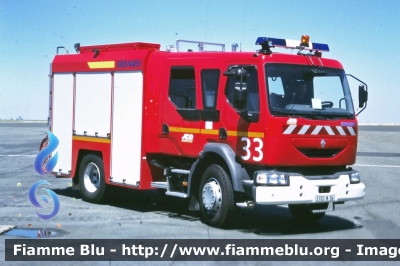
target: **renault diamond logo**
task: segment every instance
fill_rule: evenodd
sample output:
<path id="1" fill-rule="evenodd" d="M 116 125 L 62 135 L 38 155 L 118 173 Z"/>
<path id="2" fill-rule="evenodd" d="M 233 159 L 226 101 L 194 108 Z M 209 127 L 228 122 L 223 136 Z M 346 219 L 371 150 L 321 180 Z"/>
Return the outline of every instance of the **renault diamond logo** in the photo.
<path id="1" fill-rule="evenodd" d="M 323 139 L 322 138 L 320 145 L 321 143 L 321 147 L 324 148 L 326 144 L 325 140 Z"/>

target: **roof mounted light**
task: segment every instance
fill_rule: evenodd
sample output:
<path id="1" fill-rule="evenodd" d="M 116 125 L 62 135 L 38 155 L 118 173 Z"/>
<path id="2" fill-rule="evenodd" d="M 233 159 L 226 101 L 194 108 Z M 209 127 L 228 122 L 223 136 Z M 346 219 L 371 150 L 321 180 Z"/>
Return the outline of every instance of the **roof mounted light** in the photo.
<path id="1" fill-rule="evenodd" d="M 302 35 L 301 37 L 301 41 L 300 46 L 305 47 L 309 47 L 309 36 L 307 35 Z"/>
<path id="2" fill-rule="evenodd" d="M 270 54 L 270 48 L 273 47 L 278 47 L 290 49 L 298 49 L 314 51 L 321 52 L 328 52 L 330 47 L 326 44 L 316 43 L 309 42 L 309 36 L 305 35 L 303 35 L 300 41 L 298 40 L 282 39 L 266 37 L 258 37 L 255 44 L 260 46 L 261 44 L 262 48 L 259 52 Z M 304 36 L 304 41 L 303 39 Z"/>
<path id="3" fill-rule="evenodd" d="M 276 44 L 277 45 L 279 46 L 281 45 L 285 45 L 284 41 L 286 40 L 282 39 L 278 39 L 267 37 L 258 37 L 255 44 L 257 45 L 261 45 L 262 49 L 258 51 L 261 53 L 270 54 L 272 53 L 270 49 L 270 48 L 274 48 Z"/>

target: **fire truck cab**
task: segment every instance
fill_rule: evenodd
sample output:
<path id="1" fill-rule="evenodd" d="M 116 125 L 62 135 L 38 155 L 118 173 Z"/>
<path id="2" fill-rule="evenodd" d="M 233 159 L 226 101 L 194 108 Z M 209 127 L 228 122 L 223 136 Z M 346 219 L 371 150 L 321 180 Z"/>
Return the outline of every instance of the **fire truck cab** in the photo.
<path id="1" fill-rule="evenodd" d="M 75 45 L 76 54 L 57 54 L 52 62 L 50 77 L 50 130 L 59 139 L 58 160 L 53 172 L 58 177 L 71 177 L 75 186 L 79 187 L 85 200 L 96 203 L 104 200 L 110 186 L 120 186 L 135 189 L 162 189 L 166 195 L 190 200 L 190 210 L 199 210 L 202 221 L 216 227 L 224 227 L 230 223 L 237 207 L 251 207 L 256 204 L 287 205 L 296 219 L 316 221 L 336 205 L 351 200 L 363 199 L 366 187 L 360 181 L 360 173 L 348 166 L 355 163 L 357 146 L 357 119 L 345 71 L 338 61 L 322 57 L 322 53 L 329 51 L 328 45 L 310 42 L 307 35 L 300 41 L 261 37 L 255 42 L 262 48 L 254 52 L 226 52 L 223 44 L 221 51 L 204 51 L 204 47 L 220 44 L 197 42 L 200 52 L 179 51 L 179 42 L 165 51 L 160 51 L 160 45 L 140 42 L 132 43 L 88 46 Z M 359 107 L 366 108 L 367 88 L 364 82 L 359 89 Z M 295 54 L 271 52 L 272 47 L 282 47 L 300 51 Z"/>

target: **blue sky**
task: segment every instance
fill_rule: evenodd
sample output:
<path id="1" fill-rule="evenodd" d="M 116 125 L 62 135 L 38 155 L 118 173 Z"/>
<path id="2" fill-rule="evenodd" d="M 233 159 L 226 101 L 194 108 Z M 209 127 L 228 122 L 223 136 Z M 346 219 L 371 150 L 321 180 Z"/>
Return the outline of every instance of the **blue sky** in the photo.
<path id="1" fill-rule="evenodd" d="M 127 42 L 147 42 L 160 43 L 162 49 L 180 39 L 225 43 L 229 51 L 231 43 L 241 43 L 243 51 L 254 51 L 259 48 L 254 44 L 258 36 L 294 39 L 299 39 L 302 34 L 309 34 L 311 41 L 329 44 L 331 52 L 322 55 L 339 60 L 343 65 L 347 73 L 353 74 L 368 84 L 369 94 L 368 108 L 358 117 L 361 124 L 400 124 L 400 0 L 366 0 L 274 1 L 233 0 L 229 1 L 161 1 L 151 0 L 147 1 L 73 0 L 64 1 L 56 0 L 0 0 L 0 119 L 9 119 L 21 116 L 25 119 L 47 119 L 48 111 L 49 65 L 55 55 L 57 46 L 65 46 L 72 54 L 74 44 L 78 42 L 87 45 Z M 354 98 L 359 83 L 352 82 Z"/>

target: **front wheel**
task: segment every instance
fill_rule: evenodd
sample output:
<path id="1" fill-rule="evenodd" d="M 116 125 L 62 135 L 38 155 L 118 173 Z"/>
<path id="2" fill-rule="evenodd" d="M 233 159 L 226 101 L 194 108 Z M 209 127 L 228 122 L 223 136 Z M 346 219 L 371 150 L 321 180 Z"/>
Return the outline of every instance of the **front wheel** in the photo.
<path id="1" fill-rule="evenodd" d="M 201 218 L 204 223 L 217 227 L 227 227 L 232 220 L 235 211 L 234 202 L 234 194 L 230 178 L 223 168 L 214 164 L 207 168 L 202 177 L 199 189 L 199 197 Z"/>
<path id="2" fill-rule="evenodd" d="M 105 196 L 106 185 L 105 180 L 104 168 L 102 159 L 98 156 L 91 154 L 84 156 L 81 162 L 79 172 L 79 176 L 80 190 L 82 195 L 84 199 L 90 202 L 97 203 L 101 202 Z"/>
<path id="3" fill-rule="evenodd" d="M 312 209 L 317 209 L 326 210 L 328 207 L 328 203 L 319 203 L 317 204 L 289 204 L 289 210 L 296 220 L 303 222 L 315 222 L 321 219 L 325 214 L 325 212 L 321 212 L 315 213 L 312 212 Z"/>

